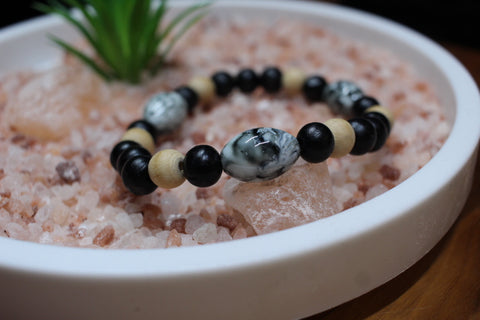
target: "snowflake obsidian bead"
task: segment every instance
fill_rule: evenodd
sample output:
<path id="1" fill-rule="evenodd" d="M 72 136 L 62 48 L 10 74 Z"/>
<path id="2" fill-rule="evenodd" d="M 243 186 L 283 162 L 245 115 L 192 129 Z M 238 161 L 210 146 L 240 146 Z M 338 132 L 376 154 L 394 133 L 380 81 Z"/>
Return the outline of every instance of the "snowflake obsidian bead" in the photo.
<path id="1" fill-rule="evenodd" d="M 241 181 L 260 181 L 269 180 L 277 177 L 284 173 L 293 165 L 300 155 L 300 147 L 296 138 L 287 132 L 273 128 L 256 128 L 242 132 L 226 144 L 221 153 L 222 167 L 227 174 Z"/>
<path id="2" fill-rule="evenodd" d="M 163 92 L 155 95 L 146 103 L 143 116 L 144 120 L 151 124 L 158 132 L 166 132 L 174 130 L 181 125 L 187 115 L 188 105 L 185 99 L 178 92 L 172 91 L 174 92 Z"/>
<path id="3" fill-rule="evenodd" d="M 331 83 L 326 86 L 323 92 L 323 99 L 328 105 L 334 113 L 346 115 L 352 115 L 354 103 L 363 96 L 362 90 L 355 84 L 353 82 L 341 80 L 336 82 Z"/>

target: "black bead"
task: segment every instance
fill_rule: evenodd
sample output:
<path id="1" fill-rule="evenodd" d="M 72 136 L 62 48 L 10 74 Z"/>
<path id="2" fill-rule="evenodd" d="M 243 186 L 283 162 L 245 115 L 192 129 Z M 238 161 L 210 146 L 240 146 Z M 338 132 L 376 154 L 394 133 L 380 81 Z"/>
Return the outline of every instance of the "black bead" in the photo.
<path id="1" fill-rule="evenodd" d="M 183 161 L 183 167 L 184 177 L 192 184 L 199 187 L 207 187 L 216 183 L 219 179 L 222 173 L 222 167 L 220 154 L 216 150 L 216 149 L 208 145 L 197 145 L 187 152 Z"/>
<path id="2" fill-rule="evenodd" d="M 119 170 L 117 167 L 117 162 L 118 158 L 123 151 L 132 147 L 141 147 L 141 145 L 136 142 L 129 140 L 125 140 L 116 144 L 112 150 L 110 154 L 110 162 L 113 168 L 118 171 Z"/>
<path id="3" fill-rule="evenodd" d="M 296 136 L 300 146 L 300 156 L 309 163 L 318 163 L 326 160 L 330 156 L 334 149 L 334 136 L 328 127 L 321 123 L 313 122 L 302 127 Z"/>
<path id="4" fill-rule="evenodd" d="M 155 142 L 157 135 L 157 133 L 155 129 L 151 124 L 144 120 L 138 120 L 136 121 L 135 121 L 128 126 L 128 129 L 135 128 L 139 128 L 144 130 L 150 133 Z"/>
<path id="5" fill-rule="evenodd" d="M 140 155 L 135 157 L 131 158 L 126 162 L 121 171 L 121 175 L 123 182 L 125 186 L 128 190 L 136 195 L 143 195 L 148 194 L 153 192 L 157 187 L 152 181 L 149 176 L 148 171 L 148 164 L 151 157 L 150 157 Z"/>
<path id="6" fill-rule="evenodd" d="M 353 111 L 356 116 L 360 116 L 363 115 L 366 110 L 371 107 L 377 105 L 379 105 L 379 103 L 375 98 L 368 96 L 363 96 L 355 101 L 353 105 Z"/>
<path id="7" fill-rule="evenodd" d="M 384 114 L 377 112 L 369 112 L 362 115 L 366 118 L 370 119 L 374 118 L 379 120 L 383 122 L 387 129 L 387 135 L 389 135 L 391 130 L 390 122 Z"/>
<path id="8" fill-rule="evenodd" d="M 375 127 L 372 122 L 365 118 L 355 118 L 348 121 L 354 130 L 355 134 L 355 143 L 353 148 L 349 154 L 356 155 L 362 155 L 372 150 L 376 142 L 376 132 Z"/>
<path id="9" fill-rule="evenodd" d="M 325 87 L 327 84 L 326 80 L 324 78 L 320 76 L 309 76 L 305 81 L 302 87 L 303 94 L 304 94 L 307 99 L 308 100 L 312 102 L 317 102 L 322 101 L 323 91 Z"/>
<path id="10" fill-rule="evenodd" d="M 278 68 L 274 67 L 269 67 L 265 69 L 260 78 L 260 82 L 265 91 L 269 93 L 275 93 L 279 91 L 281 89 L 282 85 L 282 73 Z"/>
<path id="11" fill-rule="evenodd" d="M 134 157 L 141 156 L 151 157 L 151 155 L 149 151 L 142 147 L 143 146 L 137 145 L 139 146 L 133 146 L 129 148 L 124 149 L 122 153 L 119 154 L 115 167 L 117 171 L 121 172 L 123 167 L 127 161 Z"/>
<path id="12" fill-rule="evenodd" d="M 178 93 L 184 98 L 187 103 L 188 109 L 190 111 L 192 111 L 197 104 L 199 99 L 198 95 L 194 90 L 187 86 L 182 86 L 180 87 L 175 89 L 174 91 Z"/>
<path id="13" fill-rule="evenodd" d="M 211 78 L 215 85 L 215 91 L 218 96 L 223 97 L 227 96 L 232 90 L 234 86 L 234 80 L 232 76 L 226 72 L 222 71 L 221 71 L 214 73 Z"/>
<path id="14" fill-rule="evenodd" d="M 364 117 L 367 119 L 374 125 L 376 133 L 376 141 L 373 147 L 370 151 L 371 152 L 377 151 L 378 150 L 382 148 L 385 143 L 387 139 L 389 134 L 388 129 L 384 122 L 380 119 L 375 117 Z"/>
<path id="15" fill-rule="evenodd" d="M 240 71 L 236 77 L 235 82 L 240 91 L 244 93 L 250 93 L 252 92 L 256 89 L 259 84 L 259 79 L 256 73 L 251 69 L 244 69 Z"/>

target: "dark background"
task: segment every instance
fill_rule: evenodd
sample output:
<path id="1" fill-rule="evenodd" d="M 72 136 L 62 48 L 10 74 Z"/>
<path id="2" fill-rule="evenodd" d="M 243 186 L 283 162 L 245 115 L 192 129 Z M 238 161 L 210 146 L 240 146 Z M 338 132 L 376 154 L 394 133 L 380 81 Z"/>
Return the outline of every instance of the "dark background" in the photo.
<path id="1" fill-rule="evenodd" d="M 374 13 L 399 22 L 413 28 L 439 42 L 448 42 L 478 48 L 480 48 L 480 0 L 437 1 L 429 0 L 339 0 L 337 1 L 327 1 Z M 19 0 L 15 1 L 5 1 L 0 12 L 0 28 L 10 24 L 39 15 L 40 13 L 32 8 L 33 1 L 27 0 Z"/>

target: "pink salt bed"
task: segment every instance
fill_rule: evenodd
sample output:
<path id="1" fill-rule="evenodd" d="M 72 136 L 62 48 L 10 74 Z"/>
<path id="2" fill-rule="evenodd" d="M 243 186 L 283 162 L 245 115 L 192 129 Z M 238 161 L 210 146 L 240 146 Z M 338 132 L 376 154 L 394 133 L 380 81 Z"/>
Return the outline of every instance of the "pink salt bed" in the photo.
<path id="1" fill-rule="evenodd" d="M 117 83 L 106 84 L 86 68 L 70 57 L 54 68 L 40 72 L 26 71 L 0 76 L 0 236 L 56 245 L 101 248 L 165 248 L 200 245 L 240 239 L 308 223 L 362 203 L 396 186 L 421 168 L 438 150 L 448 135 L 449 127 L 434 91 L 409 64 L 387 50 L 338 36 L 328 28 L 288 19 L 262 21 L 240 16 L 230 19 L 213 15 L 196 25 L 172 52 L 172 60 L 159 75 L 140 86 L 130 86 Z M 218 69 L 234 73 L 246 66 L 259 70 L 271 64 L 284 68 L 295 67 L 312 74 L 322 74 L 330 81 L 345 79 L 354 81 L 368 94 L 377 98 L 395 114 L 396 122 L 387 144 L 380 151 L 358 157 L 347 156 L 340 159 L 328 159 L 327 164 L 313 165 L 299 161 L 289 172 L 273 181 L 245 185 L 223 175 L 215 186 L 201 190 L 187 183 L 174 190 L 159 189 L 148 196 L 134 196 L 125 189 L 118 175 L 110 166 L 108 154 L 121 137 L 129 123 L 141 117 L 143 103 L 155 92 L 172 89 L 186 83 L 194 75 L 209 75 Z M 159 142 L 158 149 L 174 148 L 184 153 L 196 144 L 209 144 L 220 150 L 227 141 L 240 132 L 254 127 L 267 126 L 278 128 L 295 135 L 303 125 L 312 121 L 322 122 L 334 116 L 323 103 L 308 104 L 300 95 L 293 97 L 281 93 L 273 97 L 258 90 L 249 95 L 235 92 L 225 99 L 219 99 L 210 106 L 198 107 L 180 130 Z"/>
<path id="2" fill-rule="evenodd" d="M 257 234 L 264 234 L 297 226 L 332 215 L 339 211 L 337 202 L 333 195 L 332 187 L 326 163 L 316 165 L 306 163 L 292 167 L 285 175 L 271 181 L 252 183 L 240 182 L 231 178 L 225 185 L 224 197 L 227 204 L 242 214 L 245 219 L 253 228 Z"/>

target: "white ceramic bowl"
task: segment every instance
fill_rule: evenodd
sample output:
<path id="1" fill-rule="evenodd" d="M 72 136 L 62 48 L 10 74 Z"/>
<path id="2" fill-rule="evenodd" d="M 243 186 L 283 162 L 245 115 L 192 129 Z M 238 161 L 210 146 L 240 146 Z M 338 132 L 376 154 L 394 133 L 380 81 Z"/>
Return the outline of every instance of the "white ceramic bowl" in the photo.
<path id="1" fill-rule="evenodd" d="M 459 62 L 439 46 L 413 31 L 383 19 L 356 11 L 325 4 L 280 1 L 221 1 L 214 8 L 226 14 L 286 15 L 311 21 L 372 44 L 387 47 L 411 63 L 436 88 L 453 128 L 448 140 L 431 161 L 409 179 L 379 197 L 334 216 L 296 228 L 248 239 L 204 246 L 154 250 L 95 250 L 43 245 L 0 237 L 0 299 L 2 319 L 184 319 L 188 318 L 211 319 L 293 319 L 315 314 L 356 297 L 388 281 L 412 265 L 429 251 L 449 229 L 463 207 L 471 185 L 480 130 L 480 103 L 477 88 L 469 75 Z M 63 37 L 72 36 L 72 31 L 56 18 L 47 17 L 21 24 L 0 32 L 0 73 L 30 66 L 41 68 L 54 64 L 60 53 L 46 40 L 45 33 L 52 32 Z M 186 4 L 178 1 L 171 4 L 180 7 Z"/>

